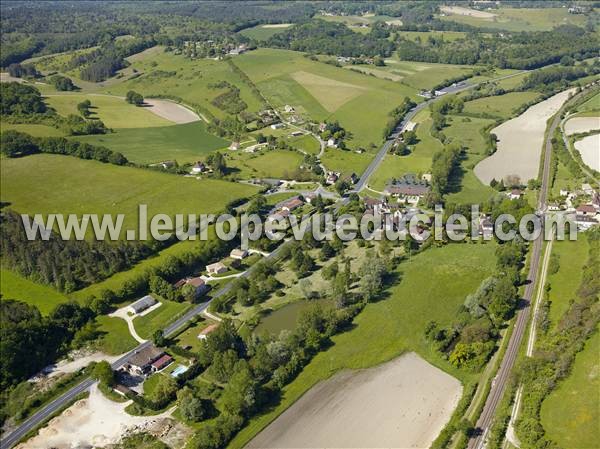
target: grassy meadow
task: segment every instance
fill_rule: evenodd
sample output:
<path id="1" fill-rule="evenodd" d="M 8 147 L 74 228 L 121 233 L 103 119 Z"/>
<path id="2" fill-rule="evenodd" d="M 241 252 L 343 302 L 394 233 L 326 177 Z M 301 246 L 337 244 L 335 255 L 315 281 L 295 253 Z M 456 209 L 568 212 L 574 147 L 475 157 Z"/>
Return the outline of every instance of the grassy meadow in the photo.
<path id="1" fill-rule="evenodd" d="M 595 333 L 588 339 L 583 350 L 577 354 L 569 376 L 558 384 L 557 388 L 546 398 L 541 407 L 541 423 L 548 437 L 558 443 L 561 447 L 576 448 L 596 448 L 600 439 L 600 381 L 600 333 L 598 328 Z"/>
<path id="2" fill-rule="evenodd" d="M 0 122 L 0 131 L 3 132 L 10 130 L 14 130 L 20 132 L 29 134 L 35 137 L 61 137 L 65 135 L 62 131 L 56 128 L 50 126 L 38 124 L 15 124 L 3 122 Z"/>
<path id="3" fill-rule="evenodd" d="M 257 177 L 262 178 L 267 177 L 283 179 L 291 179 L 294 172 L 301 164 L 303 160 L 303 155 L 297 151 L 281 150 L 271 150 L 261 151 L 261 153 L 251 153 L 239 152 L 227 154 L 227 165 L 236 176 L 244 179 Z"/>
<path id="4" fill-rule="evenodd" d="M 244 29 L 238 33 L 248 38 L 253 39 L 259 41 L 263 41 L 267 40 L 271 37 L 285 30 L 293 24 L 270 24 L 264 25 L 257 25 L 253 27 Z"/>
<path id="5" fill-rule="evenodd" d="M 388 113 L 402 101 L 406 95 L 417 99 L 415 90 L 410 87 L 364 75 L 312 60 L 297 52 L 272 49 L 259 49 L 236 57 L 235 62 L 248 76 L 275 107 L 280 107 L 288 104 L 296 108 L 299 113 L 308 115 L 312 120 L 338 120 L 352 135 L 347 143 L 352 148 L 381 142 L 383 129 L 388 119 Z"/>
<path id="6" fill-rule="evenodd" d="M 227 147 L 229 142 L 208 132 L 203 122 L 198 121 L 190 123 L 149 128 L 131 128 L 118 130 L 114 133 L 99 135 L 79 136 L 75 139 L 95 145 L 104 146 L 114 151 L 123 153 L 132 162 L 140 164 L 149 164 L 169 160 L 175 160 L 180 164 L 194 162 L 206 156 L 209 152 Z"/>
<path id="7" fill-rule="evenodd" d="M 340 370 L 367 368 L 390 360 L 407 351 L 415 351 L 435 365 L 447 371 L 464 382 L 472 380 L 475 375 L 456 370 L 435 351 L 425 339 L 424 330 L 427 323 L 432 320 L 444 325 L 451 322 L 467 294 L 475 291 L 482 280 L 493 272 L 495 261 L 494 254 L 495 244 L 454 244 L 439 248 L 433 248 L 400 264 L 395 271 L 399 281 L 390 287 L 385 298 L 369 305 L 355 319 L 351 330 L 334 336 L 330 348 L 318 354 L 295 379 L 283 389 L 281 402 L 271 410 L 251 419 L 250 423 L 235 437 L 229 448 L 240 448 L 316 383 L 328 378 Z M 372 347 L 373 341 L 377 341 L 377 350 Z"/>
<path id="8" fill-rule="evenodd" d="M 173 123 L 151 112 L 147 109 L 143 107 L 138 107 L 128 103 L 122 98 L 112 96 L 93 94 L 57 94 L 55 95 L 47 95 L 44 100 L 48 105 L 56 110 L 60 115 L 65 116 L 72 114 L 79 115 L 77 108 L 78 104 L 85 100 L 89 100 L 93 106 L 90 109 L 91 114 L 88 118 L 102 120 L 107 127 L 116 129 L 125 128 L 144 128 L 165 126 L 172 125 Z"/>
<path id="9" fill-rule="evenodd" d="M 0 293 L 3 300 L 10 299 L 17 299 L 37 307 L 44 316 L 50 313 L 55 306 L 69 300 L 65 295 L 49 286 L 34 282 L 4 267 L 0 271 Z"/>
<path id="10" fill-rule="evenodd" d="M 517 108 L 524 104 L 534 100 L 540 96 L 538 92 L 525 91 L 523 92 L 511 92 L 503 95 L 481 98 L 467 102 L 463 112 L 467 114 L 474 114 L 494 118 L 501 118 L 505 119 L 511 116 Z"/>
<path id="11" fill-rule="evenodd" d="M 133 321 L 134 326 L 138 335 L 144 339 L 151 339 L 154 332 L 159 329 L 163 329 L 170 323 L 180 316 L 192 307 L 192 304 L 188 302 L 182 302 L 182 303 L 161 299 L 160 301 L 162 305 L 145 315 L 136 317 Z"/>
<path id="12" fill-rule="evenodd" d="M 98 349 L 107 354 L 112 355 L 116 355 L 124 353 L 133 349 L 139 344 L 131 335 L 126 322 L 120 318 L 103 315 L 96 318 L 97 328 L 101 335 L 98 341 Z"/>
<path id="13" fill-rule="evenodd" d="M 50 213 L 75 214 L 79 216 L 85 213 L 110 214 L 124 214 L 122 237 L 125 229 L 137 229 L 138 204 L 148 204 L 148 218 L 157 213 L 172 215 L 179 213 L 216 213 L 223 209 L 229 202 L 252 195 L 257 189 L 251 186 L 217 180 L 201 180 L 130 167 L 117 166 L 68 156 L 41 154 L 15 159 L 4 159 L 1 168 L 1 201 L 10 203 L 10 207 L 18 212 L 32 215 L 38 213 L 45 215 Z"/>

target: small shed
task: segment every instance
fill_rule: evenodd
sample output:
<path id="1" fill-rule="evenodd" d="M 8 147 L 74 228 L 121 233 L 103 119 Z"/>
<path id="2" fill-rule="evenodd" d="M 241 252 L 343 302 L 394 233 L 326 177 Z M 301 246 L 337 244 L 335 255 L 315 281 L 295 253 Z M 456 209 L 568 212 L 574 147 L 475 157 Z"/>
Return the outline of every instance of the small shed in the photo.
<path id="1" fill-rule="evenodd" d="M 128 311 L 135 314 L 138 314 L 152 306 L 157 304 L 157 300 L 150 295 L 147 295 L 142 298 L 129 305 Z"/>

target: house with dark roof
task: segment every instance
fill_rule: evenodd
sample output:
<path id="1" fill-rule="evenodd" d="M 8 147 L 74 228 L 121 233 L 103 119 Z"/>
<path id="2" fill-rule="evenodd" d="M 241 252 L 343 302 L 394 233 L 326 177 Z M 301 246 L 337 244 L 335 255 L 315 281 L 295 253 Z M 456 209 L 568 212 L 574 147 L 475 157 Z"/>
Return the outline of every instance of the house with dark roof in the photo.
<path id="1" fill-rule="evenodd" d="M 128 310 L 134 314 L 138 314 L 151 307 L 156 304 L 157 304 L 157 300 L 150 295 L 147 295 L 142 298 L 129 305 Z"/>
<path id="2" fill-rule="evenodd" d="M 152 370 L 152 364 L 161 358 L 166 353 L 152 344 L 134 352 L 126 363 L 125 367 L 132 375 L 145 375 Z"/>

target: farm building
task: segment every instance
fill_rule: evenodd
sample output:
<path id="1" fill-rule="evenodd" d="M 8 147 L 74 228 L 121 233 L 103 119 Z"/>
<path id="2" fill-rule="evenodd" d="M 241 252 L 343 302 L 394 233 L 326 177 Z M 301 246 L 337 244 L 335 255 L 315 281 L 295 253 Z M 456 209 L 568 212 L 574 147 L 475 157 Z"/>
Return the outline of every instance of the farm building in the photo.
<path id="1" fill-rule="evenodd" d="M 146 375 L 152 368 L 152 364 L 161 358 L 166 353 L 152 344 L 142 349 L 133 353 L 127 362 L 126 367 L 129 372 L 134 375 Z"/>
<path id="2" fill-rule="evenodd" d="M 198 297 L 204 294 L 209 290 L 209 286 L 207 285 L 202 277 L 196 277 L 192 278 L 185 278 L 180 280 L 174 284 L 174 288 L 181 288 L 185 286 L 190 285 L 195 288 L 195 297 Z"/>
<path id="3" fill-rule="evenodd" d="M 294 197 L 279 204 L 279 206 L 281 210 L 290 212 L 303 205 L 305 203 L 298 197 Z"/>
<path id="4" fill-rule="evenodd" d="M 275 130 L 280 129 L 282 129 L 286 126 L 282 123 L 278 123 L 270 125 L 271 129 Z"/>
<path id="5" fill-rule="evenodd" d="M 512 189 L 508 194 L 509 199 L 513 200 L 521 198 L 521 197 L 523 194 L 523 192 L 519 189 Z"/>
<path id="6" fill-rule="evenodd" d="M 157 304 L 157 300 L 150 295 L 147 295 L 142 298 L 129 305 L 128 309 L 130 313 L 138 314 L 152 306 Z"/>
<path id="7" fill-rule="evenodd" d="M 236 248 L 237 249 L 233 249 L 230 253 L 230 257 L 234 259 L 241 260 L 246 257 L 247 257 L 249 251 Z"/>
<path id="8" fill-rule="evenodd" d="M 205 170 L 206 172 L 206 166 L 205 164 L 201 162 L 197 162 L 192 168 L 190 172 L 192 174 L 199 174 L 204 172 Z"/>
<path id="9" fill-rule="evenodd" d="M 173 359 L 170 355 L 164 353 L 161 357 L 154 361 L 151 365 L 151 370 L 154 372 L 160 371 L 171 363 L 172 363 Z"/>
<path id="10" fill-rule="evenodd" d="M 206 270 L 210 276 L 211 275 L 218 274 L 226 272 L 228 270 L 226 266 L 222 263 L 220 262 L 215 262 L 217 263 L 210 264 L 206 266 Z"/>

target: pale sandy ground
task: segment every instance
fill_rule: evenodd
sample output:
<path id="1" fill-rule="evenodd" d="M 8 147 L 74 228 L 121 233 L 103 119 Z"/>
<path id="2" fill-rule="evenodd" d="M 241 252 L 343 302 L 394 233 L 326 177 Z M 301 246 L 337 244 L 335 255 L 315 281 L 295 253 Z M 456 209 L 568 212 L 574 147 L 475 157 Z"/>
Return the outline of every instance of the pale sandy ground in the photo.
<path id="1" fill-rule="evenodd" d="M 291 26 L 293 24 L 289 23 L 283 23 L 279 24 L 266 24 L 261 27 L 265 28 L 287 28 Z"/>
<path id="2" fill-rule="evenodd" d="M 106 398 L 94 384 L 88 398 L 78 401 L 58 416 L 54 418 L 34 437 L 16 448 L 23 449 L 70 449 L 74 447 L 101 447 L 118 442 L 123 435 L 137 431 L 149 429 L 164 423 L 173 410 L 170 410 L 162 414 L 148 417 L 132 416 L 126 413 L 123 408 L 130 402 L 120 403 L 114 402 Z"/>
<path id="3" fill-rule="evenodd" d="M 497 151 L 477 164 L 474 169 L 474 173 L 481 182 L 488 186 L 492 179 L 500 180 L 512 175 L 519 176 L 523 183 L 537 177 L 547 120 L 559 110 L 561 106 L 576 89 L 571 89 L 559 93 L 545 100 L 530 107 L 522 115 L 505 122 L 490 131 L 498 136 Z"/>
<path id="4" fill-rule="evenodd" d="M 581 155 L 583 162 L 592 169 L 600 172 L 600 134 L 594 134 L 596 135 L 587 136 L 580 140 L 575 142 L 574 147 Z"/>
<path id="5" fill-rule="evenodd" d="M 440 9 L 443 13 L 450 14 L 466 16 L 470 16 L 483 19 L 492 19 L 497 15 L 492 13 L 456 6 L 441 6 Z"/>
<path id="6" fill-rule="evenodd" d="M 53 377 L 62 374 L 75 372 L 93 362 L 97 362 L 105 360 L 111 363 L 121 357 L 120 355 L 111 356 L 100 352 L 92 352 L 94 353 L 80 354 L 74 354 L 70 355 L 70 358 L 60 360 L 57 364 L 48 366 L 44 370 L 48 377 Z"/>
<path id="7" fill-rule="evenodd" d="M 0 75 L 0 82 L 15 82 L 22 83 L 25 81 L 21 78 L 13 77 L 7 72 L 1 72 Z"/>
<path id="8" fill-rule="evenodd" d="M 462 394 L 462 387 L 459 381 L 424 360 L 414 353 L 409 353 L 378 367 L 364 370 L 342 372 L 315 386 L 249 443 L 247 448 L 384 448 L 427 448 L 448 421 Z"/>
<path id="9" fill-rule="evenodd" d="M 578 133 L 583 133 L 594 130 L 600 129 L 600 117 L 575 117 L 570 119 L 566 122 L 564 127 L 567 135 L 570 135 Z"/>
<path id="10" fill-rule="evenodd" d="M 148 106 L 146 106 L 147 110 L 159 116 L 178 124 L 190 123 L 201 120 L 200 119 L 197 114 L 191 110 L 181 105 L 168 100 L 152 99 L 145 98 L 144 101 Z"/>

